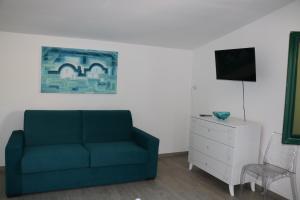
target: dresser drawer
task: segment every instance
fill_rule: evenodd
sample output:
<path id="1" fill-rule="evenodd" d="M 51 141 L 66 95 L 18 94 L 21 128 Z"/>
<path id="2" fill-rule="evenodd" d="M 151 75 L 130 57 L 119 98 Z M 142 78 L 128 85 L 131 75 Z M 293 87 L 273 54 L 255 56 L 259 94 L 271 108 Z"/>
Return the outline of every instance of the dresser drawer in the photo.
<path id="1" fill-rule="evenodd" d="M 190 144 L 192 148 L 197 150 L 216 159 L 229 165 L 232 165 L 233 159 L 233 148 L 229 146 L 222 144 L 206 138 L 197 134 L 193 133 L 191 133 L 190 138 Z"/>
<path id="2" fill-rule="evenodd" d="M 231 167 L 208 156 L 194 149 L 191 149 L 190 154 L 190 160 L 193 164 L 212 175 L 223 181 L 229 184 L 231 175 L 230 173 L 231 171 Z"/>
<path id="3" fill-rule="evenodd" d="M 203 120 L 192 118 L 191 123 L 191 132 L 195 133 L 202 136 L 212 139 L 219 142 L 230 146 L 233 147 L 235 146 L 235 130 L 236 128 L 231 127 L 218 124 L 217 123 L 209 122 Z"/>

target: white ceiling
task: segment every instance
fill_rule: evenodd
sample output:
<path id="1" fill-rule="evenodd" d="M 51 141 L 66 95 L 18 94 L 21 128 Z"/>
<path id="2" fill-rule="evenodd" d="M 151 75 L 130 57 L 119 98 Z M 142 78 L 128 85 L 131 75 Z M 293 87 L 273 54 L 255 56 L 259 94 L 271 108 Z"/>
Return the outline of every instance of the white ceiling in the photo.
<path id="1" fill-rule="evenodd" d="M 40 34 L 61 36 L 83 38 L 103 40 L 177 48 L 190 49 L 198 47 L 257 19 L 295 0 L 0 0 L 0 30 L 4 31 L 15 32 Z"/>

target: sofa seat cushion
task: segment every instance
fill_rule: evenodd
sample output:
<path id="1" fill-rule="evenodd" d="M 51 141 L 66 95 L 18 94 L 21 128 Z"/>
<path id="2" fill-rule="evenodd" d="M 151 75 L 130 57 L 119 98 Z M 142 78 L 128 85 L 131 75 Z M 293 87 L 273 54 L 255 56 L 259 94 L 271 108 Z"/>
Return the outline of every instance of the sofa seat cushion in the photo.
<path id="1" fill-rule="evenodd" d="M 89 167 L 89 152 L 80 144 L 61 144 L 59 145 L 32 146 L 25 147 L 23 157 L 21 163 L 21 168 L 23 173 L 33 173 L 50 171 L 61 170 L 73 169 L 80 168 Z"/>
<path id="2" fill-rule="evenodd" d="M 147 162 L 148 156 L 148 155 L 147 151 L 133 142 L 127 141 L 120 141 L 118 142 L 96 143 L 88 143 L 87 142 L 86 147 L 90 152 L 91 167 L 95 167 L 110 166 L 117 165 L 138 164 Z"/>

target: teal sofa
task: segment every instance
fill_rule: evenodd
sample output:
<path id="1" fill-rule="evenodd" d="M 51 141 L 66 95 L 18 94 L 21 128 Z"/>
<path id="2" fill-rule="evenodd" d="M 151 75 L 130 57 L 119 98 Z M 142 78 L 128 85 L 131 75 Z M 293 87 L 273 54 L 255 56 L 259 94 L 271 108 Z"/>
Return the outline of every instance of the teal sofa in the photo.
<path id="1" fill-rule="evenodd" d="M 105 111 L 81 111 L 69 110 L 65 111 L 35 110 L 26 110 L 24 116 L 24 130 L 18 130 L 13 132 L 6 146 L 5 157 L 6 193 L 8 197 L 31 193 L 83 187 L 126 182 L 155 178 L 157 173 L 157 165 L 159 140 L 143 131 L 133 127 L 131 113 L 125 110 Z"/>

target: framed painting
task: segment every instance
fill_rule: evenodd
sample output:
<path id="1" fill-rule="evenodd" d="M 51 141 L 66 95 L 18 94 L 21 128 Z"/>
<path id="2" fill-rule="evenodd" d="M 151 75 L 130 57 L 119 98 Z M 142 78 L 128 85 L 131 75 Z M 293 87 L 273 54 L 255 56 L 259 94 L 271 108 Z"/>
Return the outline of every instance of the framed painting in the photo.
<path id="1" fill-rule="evenodd" d="M 300 50 L 299 52 L 300 46 L 300 32 L 291 32 L 290 35 L 289 46 L 288 69 L 287 76 L 286 91 L 285 104 L 284 119 L 283 130 L 282 143 L 287 144 L 300 144 Z"/>
<path id="2" fill-rule="evenodd" d="M 53 47 L 42 47 L 41 64 L 41 93 L 92 93 L 115 94 L 117 90 L 117 76 L 118 52 L 76 49 Z"/>

